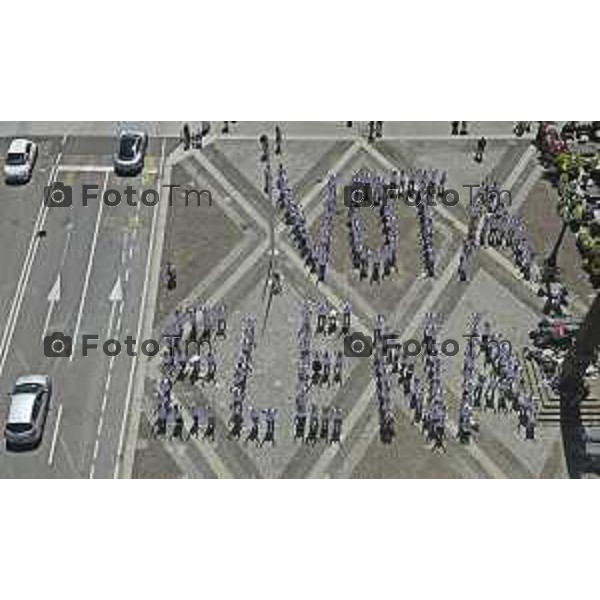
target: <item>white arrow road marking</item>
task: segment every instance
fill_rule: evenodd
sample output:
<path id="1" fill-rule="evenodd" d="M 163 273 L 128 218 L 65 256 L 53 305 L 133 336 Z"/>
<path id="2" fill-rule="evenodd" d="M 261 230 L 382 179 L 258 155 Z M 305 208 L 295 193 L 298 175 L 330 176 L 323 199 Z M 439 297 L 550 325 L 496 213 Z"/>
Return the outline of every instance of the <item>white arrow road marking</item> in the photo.
<path id="1" fill-rule="evenodd" d="M 49 306 L 42 335 L 42 342 L 47 334 L 50 322 L 51 316 L 56 304 L 60 302 L 61 294 L 61 275 L 66 259 L 74 227 L 71 222 L 67 227 L 66 239 L 58 271 L 57 278 L 48 296 Z"/>
<path id="2" fill-rule="evenodd" d="M 119 276 L 113 288 L 109 297 L 109 302 L 115 302 L 123 300 L 123 293 L 122 289 L 121 280 Z"/>
<path id="3" fill-rule="evenodd" d="M 123 300 L 123 293 L 120 275 L 116 281 L 112 290 L 109 297 L 109 301 L 111 304 L 111 309 L 106 337 L 107 340 L 111 339 L 112 330 L 114 319 L 115 312 L 117 304 Z"/>
<path id="4" fill-rule="evenodd" d="M 61 277 L 59 273 L 55 282 L 48 296 L 49 305 L 42 334 L 42 341 L 46 337 L 50 321 L 55 305 L 60 301 L 61 295 Z"/>

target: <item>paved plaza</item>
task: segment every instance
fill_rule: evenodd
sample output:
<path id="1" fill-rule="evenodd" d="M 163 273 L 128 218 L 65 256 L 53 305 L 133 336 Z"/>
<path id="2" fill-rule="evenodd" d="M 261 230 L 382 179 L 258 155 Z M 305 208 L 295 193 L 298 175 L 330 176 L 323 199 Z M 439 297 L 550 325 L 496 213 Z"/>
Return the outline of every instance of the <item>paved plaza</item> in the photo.
<path id="1" fill-rule="evenodd" d="M 376 315 L 382 313 L 402 338 L 420 338 L 427 311 L 441 314 L 443 337 L 461 340 L 472 312 L 479 312 L 520 351 L 529 342 L 528 335 L 540 319 L 543 303 L 535 293 L 535 286 L 524 281 L 505 253 L 495 250 L 479 250 L 469 282 L 460 282 L 456 273 L 458 255 L 467 227 L 468 186 L 491 179 L 512 192 L 512 209 L 527 221 L 538 256 L 543 256 L 558 230 L 552 200 L 540 201 L 540 187 L 545 184 L 529 139 L 515 139 L 508 123 L 493 128 L 483 163 L 474 162 L 475 136 L 453 138 L 425 123 L 422 130 L 403 134 L 401 128 L 370 145 L 361 131 L 324 128 L 308 135 L 284 124 L 283 154 L 275 160 L 286 168 L 290 185 L 303 208 L 313 236 L 317 235 L 328 175 L 336 174 L 338 185 L 337 213 L 334 220 L 332 255 L 325 282 L 318 285 L 305 267 L 278 215 L 276 226 L 277 265 L 283 276 L 283 292 L 274 298 L 266 321 L 265 283 L 269 264 L 269 220 L 272 212 L 265 192 L 258 137 L 264 132 L 272 136 L 275 124 L 264 123 L 250 133 L 242 125 L 223 136 L 216 136 L 200 151 L 174 150 L 167 171 L 173 184 L 211 190 L 213 204 L 193 208 L 178 202 L 169 214 L 164 239 L 163 259 L 177 263 L 179 284 L 173 292 L 160 287 L 153 333 L 159 337 L 175 310 L 224 302 L 228 311 L 228 337 L 214 344 L 219 366 L 215 384 L 176 383 L 174 400 L 182 405 L 188 426 L 195 407 L 213 406 L 217 415 L 216 441 L 163 439 L 152 436 L 160 360 L 147 361 L 144 394 L 140 404 L 138 441 L 132 473 L 134 477 L 246 477 L 405 478 L 566 477 L 559 426 L 540 426 L 535 441 L 525 441 L 513 415 L 481 414 L 480 432 L 466 447 L 449 438 L 446 453 L 434 453 L 412 420 L 400 390 L 393 399 L 398 432 L 391 444 L 381 443 L 370 359 L 348 358 L 342 387 L 316 387 L 310 398 L 318 406 L 339 406 L 345 419 L 341 445 L 308 445 L 294 440 L 294 395 L 296 379 L 296 341 L 304 301 L 325 302 L 339 310 L 346 299 L 352 304 L 356 327 L 368 333 Z M 398 270 L 379 285 L 361 281 L 351 267 L 343 189 L 359 169 L 388 176 L 392 170 L 432 168 L 448 170 L 448 187 L 461 191 L 461 204 L 434 210 L 435 244 L 439 254 L 435 279 L 425 278 L 420 257 L 417 220 L 413 208 L 400 204 L 397 211 L 399 235 Z M 261 447 L 227 438 L 232 379 L 243 316 L 255 315 L 259 332 L 248 393 L 248 404 L 259 409 L 277 408 L 277 444 Z M 462 348 L 458 356 L 444 359 L 444 390 L 451 422 L 456 422 L 462 365 Z M 379 242 L 378 219 L 372 210 L 363 213 L 366 236 L 374 246 Z M 582 315 L 591 303 L 592 293 L 579 278 L 575 311 Z M 315 349 L 343 350 L 342 337 L 315 337 Z M 571 279 L 576 270 L 571 263 L 567 270 Z"/>

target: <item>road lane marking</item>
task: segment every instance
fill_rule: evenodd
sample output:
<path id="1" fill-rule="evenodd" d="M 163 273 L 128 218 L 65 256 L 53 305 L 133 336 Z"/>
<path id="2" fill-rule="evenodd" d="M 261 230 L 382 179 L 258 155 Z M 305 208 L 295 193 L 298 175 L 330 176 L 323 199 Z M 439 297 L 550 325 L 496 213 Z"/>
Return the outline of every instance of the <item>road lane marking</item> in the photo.
<path id="1" fill-rule="evenodd" d="M 61 421 L 63 409 L 63 404 L 59 404 L 58 412 L 54 430 L 53 435 L 52 441 L 48 458 L 48 465 L 52 467 L 54 458 L 59 429 Z"/>
<path id="2" fill-rule="evenodd" d="M 31 273 L 40 241 L 37 232 L 43 227 L 49 209 L 42 198 L 42 202 L 38 213 L 19 280 L 5 327 L 4 334 L 0 346 L 0 375 L 1 377 L 7 359 L 9 347 L 12 340 Z M 63 155 L 62 150 L 57 156 L 49 175 L 47 183 L 48 188 L 54 183 L 56 177 L 57 169 Z"/>
<path id="3" fill-rule="evenodd" d="M 123 447 L 125 439 L 126 428 L 131 401 L 134 376 L 137 368 L 138 358 L 138 352 L 132 357 L 125 399 L 125 404 L 117 448 L 113 477 L 118 479 L 120 462 L 123 452 Z M 159 212 L 156 207 L 153 210 L 149 244 L 147 252 L 147 256 L 144 280 L 142 292 L 142 301 L 139 312 L 137 328 L 137 340 L 141 339 L 144 318 L 145 314 L 147 298 L 148 284 L 150 277 L 150 268 L 152 263 L 156 233 L 157 217 Z M 157 184 L 157 188 L 161 190 L 163 173 L 165 162 L 166 141 L 163 139 L 161 147 L 161 156 L 159 166 L 159 172 Z M 138 211 L 141 208 L 138 202 Z"/>
<path id="4" fill-rule="evenodd" d="M 72 350 L 69 360 L 72 362 L 75 356 L 75 352 L 77 344 L 77 340 L 81 323 L 89 284 L 92 270 L 101 221 L 103 210 L 104 202 L 100 201 L 99 206 L 92 243 L 90 251 L 85 279 L 79 306 L 76 324 L 74 332 Z M 108 172 L 104 178 L 103 187 L 101 196 L 103 195 L 107 187 L 108 181 Z"/>
<path id="5" fill-rule="evenodd" d="M 92 462 L 91 469 L 90 467 L 89 479 L 93 479 L 95 474 L 95 468 L 99 450 L 99 440 L 100 439 L 96 438 L 93 451 Z"/>
<path id="6" fill-rule="evenodd" d="M 100 441 L 102 436 L 106 411 L 108 403 L 108 396 L 111 385 L 116 355 L 110 357 L 108 364 L 108 371 L 106 376 L 99 419 L 96 432 L 95 449 L 90 470 L 90 478 L 94 478 L 97 458 L 100 446 Z M 111 308 L 106 336 L 107 341 L 112 339 L 116 308 L 119 307 L 116 315 L 117 319 L 115 329 L 117 336 L 121 329 L 123 306 L 123 288 L 119 274 L 109 295 L 109 301 L 111 304 Z M 125 232 L 122 237 L 123 250 L 128 242 L 128 234 Z M 121 252 L 121 268 L 123 265 L 123 252 Z"/>
<path id="7" fill-rule="evenodd" d="M 113 174 L 115 167 L 103 165 L 74 165 L 64 164 L 59 167 L 59 172 L 74 173 L 95 173 Z M 150 177 L 157 175 L 157 170 L 152 170 L 145 171 L 144 175 Z"/>
<path id="8" fill-rule="evenodd" d="M 122 247 L 121 251 L 121 255 L 120 259 L 121 265 L 125 262 L 125 257 L 127 246 L 127 240 L 128 230 L 124 231 L 124 238 Z"/>
<path id="9" fill-rule="evenodd" d="M 59 167 L 59 172 L 80 173 L 112 173 L 114 169 L 112 166 L 90 165 L 70 165 L 64 164 Z"/>
<path id="10" fill-rule="evenodd" d="M 74 226 L 73 222 L 69 221 L 65 228 L 67 232 L 67 236 L 61 257 L 61 260 L 59 266 L 58 272 L 61 272 L 65 264 L 72 236 L 74 230 Z"/>
<path id="11" fill-rule="evenodd" d="M 111 356 L 109 362 L 108 370 L 105 382 L 99 419 L 96 432 L 96 436 L 89 477 L 91 479 L 95 478 L 96 464 L 99 452 L 100 442 L 102 436 L 106 411 L 108 404 L 108 397 L 110 389 L 115 361 L 116 356 Z M 122 310 L 123 303 L 121 301 L 120 306 L 120 310 Z M 110 330 L 107 336 L 110 336 L 111 332 Z"/>
<path id="12" fill-rule="evenodd" d="M 32 258 L 32 252 L 36 249 L 39 242 L 36 233 L 40 229 L 45 217 L 46 208 L 43 201 L 35 220 L 33 234 L 30 239 L 24 263 L 22 267 L 11 307 L 4 331 L 4 335 L 0 344 L 0 355 L 3 354 L 10 332 L 10 327 L 18 304 L 22 289 L 24 286 L 24 281 L 27 276 L 29 265 Z M 54 175 L 52 170 L 47 183 L 51 185 Z"/>

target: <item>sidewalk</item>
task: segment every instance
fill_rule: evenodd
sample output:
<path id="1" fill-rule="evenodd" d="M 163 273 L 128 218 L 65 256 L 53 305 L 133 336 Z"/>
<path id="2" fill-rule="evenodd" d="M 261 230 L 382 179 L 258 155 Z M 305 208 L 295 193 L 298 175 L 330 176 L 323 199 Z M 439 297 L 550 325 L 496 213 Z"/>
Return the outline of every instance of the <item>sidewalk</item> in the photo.
<path id="1" fill-rule="evenodd" d="M 0 137 L 30 136 L 61 136 L 65 135 L 94 136 L 112 136 L 124 125 L 143 127 L 153 137 L 180 137 L 183 121 L 27 121 L 0 121 Z M 353 128 L 348 128 L 345 121 L 306 122 L 302 121 L 269 122 L 256 121 L 242 121 L 230 125 L 230 136 L 241 136 L 258 137 L 265 132 L 274 138 L 275 126 L 280 124 L 284 138 L 288 136 L 324 136 L 330 139 L 367 134 L 367 122 L 353 122 Z M 414 121 L 410 122 L 390 121 L 384 123 L 384 137 L 450 137 L 450 123 L 442 121 L 422 122 Z M 474 122 L 469 124 L 469 137 L 484 136 L 504 136 L 513 137 L 513 122 Z M 211 134 L 221 135 L 223 121 L 212 121 L 211 126 Z M 189 121 L 191 127 L 199 127 L 200 121 Z"/>

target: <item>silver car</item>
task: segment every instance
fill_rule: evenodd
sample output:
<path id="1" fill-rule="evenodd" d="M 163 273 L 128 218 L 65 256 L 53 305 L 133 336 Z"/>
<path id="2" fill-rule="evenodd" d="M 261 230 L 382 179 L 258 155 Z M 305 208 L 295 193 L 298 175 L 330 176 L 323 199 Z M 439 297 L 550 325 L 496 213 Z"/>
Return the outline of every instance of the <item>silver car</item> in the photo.
<path id="1" fill-rule="evenodd" d="M 113 158 L 114 169 L 116 174 L 121 176 L 134 175 L 141 173 L 144 167 L 144 161 L 148 143 L 148 137 L 146 133 L 142 131 L 125 130 L 120 133 L 118 139 L 118 146 Z"/>
<path id="2" fill-rule="evenodd" d="M 52 386 L 50 378 L 44 375 L 21 376 L 16 382 L 11 397 L 9 412 L 5 427 L 5 436 L 7 449 L 30 447 L 35 447 L 41 442 L 50 406 L 52 391 Z"/>
<path id="3" fill-rule="evenodd" d="M 17 184 L 26 183 L 31 179 L 38 154 L 38 149 L 35 143 L 26 139 L 16 139 L 11 142 L 5 161 L 4 168 L 5 180 L 7 184 Z"/>

